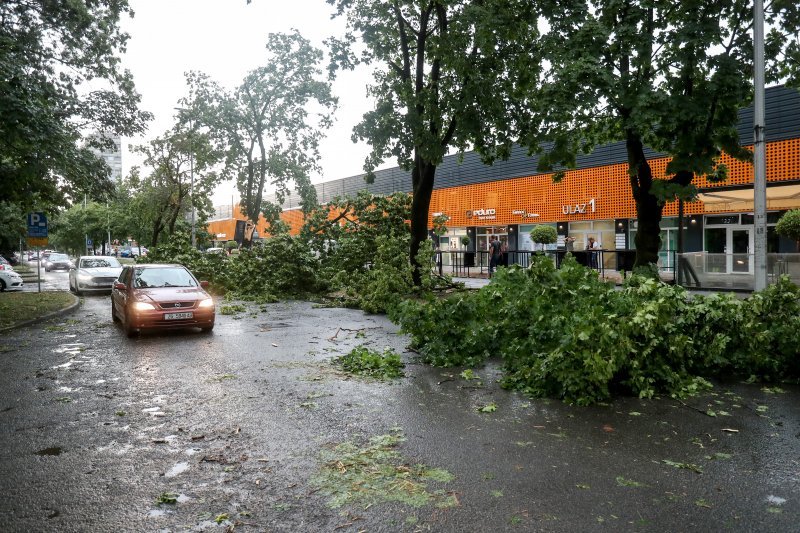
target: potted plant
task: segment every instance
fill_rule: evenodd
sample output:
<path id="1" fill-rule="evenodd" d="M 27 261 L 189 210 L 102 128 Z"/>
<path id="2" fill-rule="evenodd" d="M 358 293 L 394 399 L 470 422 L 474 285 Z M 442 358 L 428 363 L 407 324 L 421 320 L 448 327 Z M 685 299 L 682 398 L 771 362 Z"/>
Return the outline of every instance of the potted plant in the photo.
<path id="1" fill-rule="evenodd" d="M 787 237 L 795 241 L 797 245 L 800 245 L 800 209 L 797 209 L 788 211 L 780 218 L 775 227 L 775 230 L 777 234 Z"/>
<path id="2" fill-rule="evenodd" d="M 539 251 L 543 251 L 546 244 L 554 244 L 557 240 L 557 231 L 555 227 L 546 225 L 536 225 L 529 233 L 532 241 L 535 243 L 540 245 Z"/>
<path id="3" fill-rule="evenodd" d="M 461 236 L 460 241 L 463 247 L 465 248 L 469 245 L 470 241 L 470 239 L 468 236 L 464 235 L 465 236 Z"/>

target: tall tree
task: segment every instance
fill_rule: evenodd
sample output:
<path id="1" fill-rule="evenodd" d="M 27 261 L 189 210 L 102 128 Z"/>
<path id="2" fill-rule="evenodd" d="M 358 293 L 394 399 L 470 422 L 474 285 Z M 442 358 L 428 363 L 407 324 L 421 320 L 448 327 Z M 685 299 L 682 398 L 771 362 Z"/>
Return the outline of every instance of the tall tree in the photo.
<path id="1" fill-rule="evenodd" d="M 130 136 L 142 131 L 150 115 L 137 109 L 140 100 L 129 73 L 120 69 L 118 54 L 124 50 L 128 36 L 119 30 L 120 16 L 133 15 L 126 0 L 99 0 L 80 2 L 6 0 L 0 3 L 0 183 L 0 200 L 18 203 L 25 209 L 67 204 L 67 197 L 100 196 L 112 190 L 108 167 L 90 149 L 100 138 L 84 139 L 81 132 L 94 130 Z M 86 82 L 94 82 L 92 86 L 105 88 L 90 89 Z"/>
<path id="2" fill-rule="evenodd" d="M 214 150 L 208 136 L 195 129 L 186 129 L 179 123 L 173 130 L 143 146 L 133 148 L 144 157 L 143 165 L 151 172 L 143 179 L 136 171 L 128 183 L 135 189 L 130 202 L 148 223 L 150 229 L 149 244 L 156 246 L 163 235 L 172 235 L 179 220 L 188 216 L 194 204 L 200 225 L 206 219 L 211 207 L 208 198 L 219 181 L 218 175 L 210 169 L 221 160 L 221 154 Z"/>
<path id="3" fill-rule="evenodd" d="M 737 133 L 738 109 L 749 102 L 752 89 L 752 4 L 747 0 L 712 2 L 701 0 L 671 1 L 665 0 L 542 0 L 543 15 L 550 29 L 542 38 L 549 68 L 531 97 L 531 117 L 522 134 L 522 142 L 540 151 L 542 139 L 552 141 L 540 161 L 542 170 L 574 166 L 576 153 L 587 152 L 600 143 L 625 141 L 631 188 L 637 211 L 636 266 L 656 264 L 660 245 L 660 223 L 665 203 L 674 198 L 692 198 L 697 191 L 692 184 L 694 178 L 702 174 L 713 180 L 725 180 L 726 170 L 718 161 L 723 150 L 735 158 L 748 159 L 751 153 L 741 148 Z M 767 44 L 774 76 L 789 72 L 775 60 L 797 54 L 798 5 L 792 2 L 777 0 L 767 3 L 767 19 L 773 28 Z M 671 156 L 666 179 L 657 179 L 645 155 L 646 146 Z"/>
<path id="4" fill-rule="evenodd" d="M 465 0 L 387 1 L 361 0 L 328 0 L 347 21 L 348 31 L 344 38 L 329 40 L 336 68 L 350 68 L 363 63 L 374 65 L 374 82 L 367 91 L 376 102 L 374 110 L 366 114 L 354 131 L 353 138 L 367 140 L 373 147 L 364 167 L 369 178 L 377 165 L 387 158 L 395 158 L 401 167 L 411 172 L 413 193 L 411 219 L 410 260 L 414 266 L 414 283 L 419 284 L 421 277 L 416 258 L 420 245 L 428 236 L 427 219 L 437 167 L 449 150 L 478 149 L 486 162 L 509 156 L 511 149 L 514 111 L 524 104 L 524 88 L 538 77 L 539 65 L 536 43 L 538 32 L 534 3 L 523 0 L 486 0 L 479 2 Z"/>
<path id="5" fill-rule="evenodd" d="M 329 81 L 323 78 L 320 65 L 324 56 L 296 31 L 289 34 L 270 34 L 267 43 L 267 64 L 248 73 L 241 85 L 232 92 L 228 92 L 203 74 L 193 73 L 187 78 L 192 94 L 185 102 L 199 123 L 207 128 L 224 149 L 226 157 L 223 175 L 236 179 L 244 213 L 255 224 L 263 213 L 274 220 L 293 183 L 301 198 L 301 204 L 306 210 L 316 205 L 316 192 L 310 181 L 310 173 L 318 168 L 318 145 L 323 133 L 331 124 L 331 114 L 337 103 L 331 93 Z M 277 206 L 265 207 L 264 199 L 265 187 L 269 184 L 276 188 Z"/>

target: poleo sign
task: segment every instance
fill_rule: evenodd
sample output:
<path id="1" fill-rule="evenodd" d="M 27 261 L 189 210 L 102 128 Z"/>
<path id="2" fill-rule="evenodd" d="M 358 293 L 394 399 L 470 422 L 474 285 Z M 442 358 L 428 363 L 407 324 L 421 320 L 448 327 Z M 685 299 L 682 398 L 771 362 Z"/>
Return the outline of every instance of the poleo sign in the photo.
<path id="1" fill-rule="evenodd" d="M 46 246 L 48 243 L 48 222 L 44 213 L 40 212 L 36 212 L 34 213 L 29 213 L 27 217 L 28 235 L 27 240 L 28 246 Z"/>

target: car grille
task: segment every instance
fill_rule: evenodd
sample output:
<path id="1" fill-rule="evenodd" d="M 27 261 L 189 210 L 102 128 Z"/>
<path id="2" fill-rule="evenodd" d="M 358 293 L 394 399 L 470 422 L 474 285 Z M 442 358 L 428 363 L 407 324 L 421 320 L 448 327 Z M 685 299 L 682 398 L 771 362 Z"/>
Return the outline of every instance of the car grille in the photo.
<path id="1" fill-rule="evenodd" d="M 163 309 L 189 309 L 194 307 L 195 303 L 194 301 L 184 301 L 180 302 L 163 302 L 158 305 Z"/>
<path id="2" fill-rule="evenodd" d="M 93 277 L 92 279 L 92 283 L 95 284 L 107 284 L 111 285 L 117 278 L 113 277 Z"/>

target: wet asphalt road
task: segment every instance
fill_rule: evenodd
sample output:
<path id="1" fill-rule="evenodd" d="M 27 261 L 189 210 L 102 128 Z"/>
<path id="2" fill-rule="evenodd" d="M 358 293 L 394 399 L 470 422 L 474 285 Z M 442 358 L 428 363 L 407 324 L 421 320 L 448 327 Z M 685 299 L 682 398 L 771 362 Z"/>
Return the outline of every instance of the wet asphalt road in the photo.
<path id="1" fill-rule="evenodd" d="M 0 531 L 18 531 L 294 531 L 797 531 L 800 520 L 800 388 L 784 386 L 778 391 L 740 383 L 718 384 L 712 393 L 685 401 L 623 398 L 605 406 L 582 408 L 544 400 L 533 400 L 499 389 L 497 364 L 474 371 L 482 379 L 465 381 L 456 370 L 435 369 L 415 363 L 406 341 L 385 318 L 345 309 L 319 309 L 306 301 L 253 306 L 235 316 L 220 315 L 214 332 L 153 333 L 129 340 L 111 320 L 109 296 L 92 296 L 72 315 L 0 335 Z M 431 483 L 429 488 L 443 490 L 457 505 L 444 508 L 387 503 L 331 508 L 327 497 L 310 481 L 323 465 L 322 453 L 345 441 L 362 444 L 370 437 L 399 431 L 406 437 L 398 449 L 410 465 L 421 463 L 451 472 L 453 481 Z M 330 367 L 330 359 L 364 343 L 377 350 L 388 345 L 404 355 L 406 377 L 390 384 L 351 379 Z M 155 503 L 164 492 L 180 495 L 174 506 Z M 50 273 L 50 284 L 67 286 L 65 273 Z M 495 412 L 481 413 L 477 409 L 495 402 Z"/>

